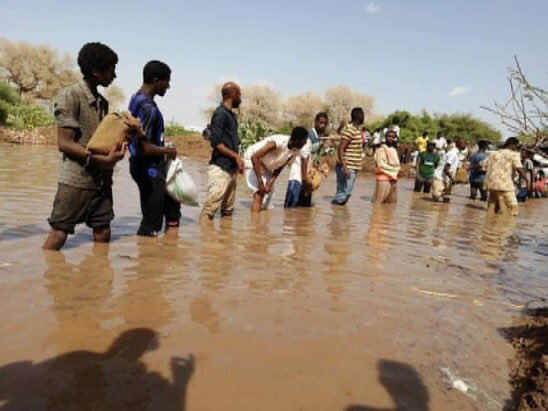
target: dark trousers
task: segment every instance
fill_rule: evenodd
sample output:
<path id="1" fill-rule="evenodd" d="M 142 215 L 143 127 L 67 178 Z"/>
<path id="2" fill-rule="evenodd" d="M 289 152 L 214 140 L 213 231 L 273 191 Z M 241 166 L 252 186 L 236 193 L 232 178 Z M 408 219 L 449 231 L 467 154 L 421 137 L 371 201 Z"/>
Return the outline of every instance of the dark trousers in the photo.
<path id="1" fill-rule="evenodd" d="M 174 200 L 167 194 L 166 189 L 165 177 L 162 171 L 154 169 L 154 171 L 137 169 L 132 167 L 130 168 L 131 176 L 137 184 L 139 190 L 141 210 L 143 215 L 137 235 L 150 236 L 154 236 L 161 230 L 164 217 L 166 221 L 166 227 L 178 227 L 181 214 L 180 207 L 180 203 Z"/>
<path id="2" fill-rule="evenodd" d="M 478 190 L 480 193 L 481 198 L 480 196 L 481 201 L 487 201 L 488 194 L 486 188 L 485 190 L 483 182 L 470 182 L 470 197 L 473 201 L 477 198 Z"/>
<path id="3" fill-rule="evenodd" d="M 430 193 L 431 188 L 432 184 L 432 179 L 425 179 L 420 176 L 416 178 L 415 182 L 414 191 L 417 192 L 421 192 L 422 189 L 424 193 Z"/>

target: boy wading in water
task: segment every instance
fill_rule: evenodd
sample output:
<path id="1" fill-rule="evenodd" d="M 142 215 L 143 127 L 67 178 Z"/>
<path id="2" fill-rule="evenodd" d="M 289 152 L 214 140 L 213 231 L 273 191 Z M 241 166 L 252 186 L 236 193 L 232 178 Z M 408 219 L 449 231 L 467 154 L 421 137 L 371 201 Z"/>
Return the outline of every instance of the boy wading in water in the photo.
<path id="1" fill-rule="evenodd" d="M 116 77 L 115 69 L 118 59 L 116 53 L 107 46 L 100 43 L 86 43 L 78 54 L 78 62 L 83 78 L 77 83 L 62 90 L 55 100 L 54 113 L 57 127 L 59 151 L 62 153 L 59 172 L 58 186 L 49 222 L 51 229 L 43 246 L 44 249 L 59 250 L 65 243 L 69 234 L 73 234 L 76 225 L 85 222 L 93 231 L 94 242 L 109 242 L 111 235 L 110 222 L 114 219 L 112 189 L 112 171 L 116 163 L 124 157 L 125 146 L 113 147 L 107 155 L 93 154 L 85 149 L 88 142 L 103 118 L 108 112 L 108 102 L 97 90 L 98 86 L 108 87 Z"/>
<path id="2" fill-rule="evenodd" d="M 338 151 L 338 162 L 336 166 L 337 186 L 335 196 L 331 204 L 340 205 L 345 205 L 351 196 L 357 173 L 361 169 L 363 156 L 363 149 L 361 128 L 364 122 L 364 112 L 362 108 L 358 107 L 352 109 L 351 114 L 351 123 L 343 129 Z"/>
<path id="3" fill-rule="evenodd" d="M 154 100 L 155 95 L 163 97 L 170 86 L 171 70 L 168 65 L 159 61 L 149 61 L 143 69 L 143 83 L 140 89 L 130 100 L 129 109 L 132 115 L 140 119 L 145 134 L 145 138 L 135 139 L 129 144 L 130 154 L 130 173 L 139 189 L 141 209 L 143 215 L 137 235 L 155 237 L 161 229 L 165 217 L 165 231 L 178 229 L 181 215 L 179 203 L 171 198 L 166 192 L 165 173 L 165 157 L 175 158 L 177 154 L 175 147 L 166 147 L 164 140 L 164 124 L 163 117 Z"/>
<path id="4" fill-rule="evenodd" d="M 295 127 L 292 131 L 291 136 L 283 135 L 271 135 L 247 148 L 244 156 L 245 168 L 245 175 L 248 186 L 253 192 L 253 200 L 251 212 L 257 212 L 267 209 L 274 194 L 273 186 L 275 181 L 285 166 L 297 157 L 306 158 L 311 154 L 307 149 L 302 150 L 307 141 L 308 135 L 308 131 L 302 127 Z"/>

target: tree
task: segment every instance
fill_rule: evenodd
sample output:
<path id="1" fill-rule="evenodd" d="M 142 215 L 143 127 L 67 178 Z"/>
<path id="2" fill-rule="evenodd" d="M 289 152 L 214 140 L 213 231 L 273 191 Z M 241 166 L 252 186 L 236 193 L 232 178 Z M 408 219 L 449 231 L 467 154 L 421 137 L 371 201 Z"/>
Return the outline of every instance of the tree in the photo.
<path id="1" fill-rule="evenodd" d="M 283 114 L 284 120 L 293 125 L 297 125 L 305 127 L 311 127 L 313 124 L 315 115 L 324 109 L 324 102 L 320 96 L 312 92 L 308 92 L 302 95 L 294 96 L 287 99 L 284 105 Z"/>
<path id="2" fill-rule="evenodd" d="M 515 134 L 526 140 L 532 141 L 534 146 L 538 147 L 548 140 L 548 92 L 540 87 L 532 85 L 528 80 L 521 67 L 517 56 L 514 56 L 516 68 L 508 67 L 508 80 L 511 94 L 509 99 L 503 103 L 494 102 L 492 107 L 482 106 L 480 107 L 498 116 L 503 124 L 510 132 Z"/>
<path id="3" fill-rule="evenodd" d="M 11 86 L 4 82 L 0 81 L 0 125 L 6 125 L 10 111 L 12 106 L 20 102 L 19 96 L 17 94 Z"/>
<path id="4" fill-rule="evenodd" d="M 25 42 L 14 42 L 7 39 L 0 39 L 0 77 L 8 83 L 14 85 L 24 101 L 31 102 L 38 100 L 51 100 L 60 89 L 73 83 L 78 77 L 73 68 L 72 59 L 66 54 L 61 54 L 47 45 L 35 45 Z"/>
<path id="5" fill-rule="evenodd" d="M 389 128 L 397 124 L 400 128 L 400 141 L 405 142 L 413 142 L 424 131 L 428 131 L 433 138 L 437 132 L 441 132 L 448 138 L 453 139 L 461 137 L 469 141 L 487 140 L 496 142 L 501 140 L 501 133 L 485 122 L 475 118 L 468 114 L 436 114 L 432 115 L 424 111 L 417 115 L 414 115 L 406 111 L 398 110 L 387 116 L 384 120 L 367 124 L 371 129 L 384 128 Z"/>
<path id="6" fill-rule="evenodd" d="M 124 102 L 126 98 L 125 94 L 122 88 L 116 84 L 111 84 L 105 91 L 105 97 L 109 103 L 109 110 L 112 111 L 119 110 L 121 106 Z"/>
<path id="7" fill-rule="evenodd" d="M 354 91 L 349 88 L 344 86 L 328 89 L 325 93 L 325 104 L 329 115 L 330 121 L 333 127 L 338 127 L 342 124 L 350 120 L 350 112 L 353 107 L 361 107 L 364 111 L 366 118 L 374 116 L 373 115 L 374 98 Z"/>
<path id="8" fill-rule="evenodd" d="M 276 127 L 279 125 L 281 116 L 281 99 L 280 94 L 271 87 L 266 85 L 253 85 L 242 88 L 242 103 L 240 109 L 240 118 L 242 122 L 254 122 L 257 120 L 261 120 L 271 127 Z"/>

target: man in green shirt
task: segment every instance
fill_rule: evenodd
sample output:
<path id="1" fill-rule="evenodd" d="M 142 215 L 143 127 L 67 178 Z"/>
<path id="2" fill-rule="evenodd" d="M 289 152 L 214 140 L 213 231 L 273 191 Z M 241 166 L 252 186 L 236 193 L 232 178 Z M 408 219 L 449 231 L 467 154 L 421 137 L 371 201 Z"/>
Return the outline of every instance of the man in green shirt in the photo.
<path id="1" fill-rule="evenodd" d="M 434 172 L 439 163 L 440 159 L 439 155 L 434 151 L 436 143 L 428 141 L 426 147 L 426 151 L 420 152 L 417 159 L 416 168 L 416 177 L 414 191 L 428 193 L 430 192 Z"/>

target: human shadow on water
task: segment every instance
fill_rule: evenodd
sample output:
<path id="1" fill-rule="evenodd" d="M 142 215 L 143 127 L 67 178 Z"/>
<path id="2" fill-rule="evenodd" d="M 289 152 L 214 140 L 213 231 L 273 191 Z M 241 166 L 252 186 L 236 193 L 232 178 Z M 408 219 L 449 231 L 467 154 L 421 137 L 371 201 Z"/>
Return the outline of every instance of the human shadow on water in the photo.
<path id="1" fill-rule="evenodd" d="M 390 360 L 381 359 L 378 363 L 379 379 L 381 383 L 386 389 L 392 398 L 397 407 L 393 408 L 381 408 L 362 405 L 351 405 L 345 408 L 345 411 L 387 411 L 398 410 L 427 411 L 429 408 L 429 396 L 427 387 L 425 386 L 419 373 L 410 365 Z"/>
<path id="2" fill-rule="evenodd" d="M 77 351 L 69 352 L 36 364 L 29 361 L 22 361 L 6 365 L 0 368 L 0 410 L 32 410 L 37 409 L 60 410 L 170 410 L 185 411 L 187 387 L 194 370 L 194 358 L 191 354 L 186 358 L 173 357 L 170 363 L 173 383 L 156 372 L 150 371 L 139 358 L 146 352 L 158 348 L 157 333 L 147 328 L 135 328 L 126 331 L 119 335 L 105 352 Z"/>

